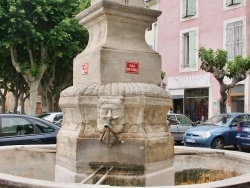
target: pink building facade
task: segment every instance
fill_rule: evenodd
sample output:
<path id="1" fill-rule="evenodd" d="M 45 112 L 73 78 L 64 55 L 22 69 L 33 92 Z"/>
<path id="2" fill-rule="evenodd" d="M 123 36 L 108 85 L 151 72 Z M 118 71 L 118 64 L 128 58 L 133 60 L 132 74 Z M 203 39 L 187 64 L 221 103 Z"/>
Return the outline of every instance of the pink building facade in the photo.
<path id="1" fill-rule="evenodd" d="M 219 103 L 220 95 L 219 91 L 220 87 L 216 79 L 211 74 L 201 70 L 200 66 L 201 63 L 198 57 L 198 51 L 200 47 L 211 48 L 214 50 L 220 49 L 224 49 L 228 51 L 229 59 L 233 59 L 236 55 L 240 54 L 245 57 L 250 55 L 250 0 L 158 0 L 159 8 L 163 14 L 159 17 L 158 24 L 158 47 L 157 51 L 162 55 L 162 70 L 167 73 L 164 81 L 173 99 L 173 111 L 176 113 L 181 113 L 190 117 L 193 121 L 197 121 L 203 119 L 205 120 L 215 114 L 219 113 Z M 249 112 L 249 97 L 250 93 L 249 84 L 249 75 L 246 79 L 239 83 L 228 93 L 227 112 Z M 228 78 L 225 82 L 231 82 Z"/>

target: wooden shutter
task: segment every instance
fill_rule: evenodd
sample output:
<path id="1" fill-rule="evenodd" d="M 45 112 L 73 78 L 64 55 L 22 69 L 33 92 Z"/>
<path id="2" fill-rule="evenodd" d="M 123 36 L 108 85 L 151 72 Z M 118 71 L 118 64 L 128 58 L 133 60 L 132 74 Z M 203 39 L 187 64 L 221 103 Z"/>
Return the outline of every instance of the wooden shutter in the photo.
<path id="1" fill-rule="evenodd" d="M 233 4 L 233 0 L 226 0 L 226 6 L 229 6 Z"/>
<path id="2" fill-rule="evenodd" d="M 244 46 L 244 42 L 243 29 L 244 27 L 242 19 L 241 21 L 231 22 L 233 23 L 228 23 L 226 27 L 226 49 L 228 52 L 228 58 L 229 60 L 233 60 L 234 59 L 236 55 L 244 55 L 243 52 Z"/>
<path id="3" fill-rule="evenodd" d="M 228 53 L 228 59 L 231 60 L 234 58 L 234 23 L 228 23 L 226 26 L 226 49 Z"/>
<path id="4" fill-rule="evenodd" d="M 238 55 L 243 55 L 243 22 L 242 20 L 240 21 L 234 22 L 234 52 L 235 56 Z"/>
<path id="5" fill-rule="evenodd" d="M 194 68 L 196 65 L 196 31 L 193 31 L 189 32 L 189 68 Z"/>
<path id="6" fill-rule="evenodd" d="M 188 0 L 188 2 L 187 7 L 188 5 L 187 11 L 187 15 L 190 16 L 194 16 L 196 13 L 196 0 Z"/>
<path id="7" fill-rule="evenodd" d="M 182 68 L 186 68 L 189 67 L 189 33 L 184 33 L 183 36 L 183 61 Z"/>
<path id="8" fill-rule="evenodd" d="M 182 18 L 185 18 L 187 15 L 187 1 L 189 0 L 182 0 Z"/>
<path id="9" fill-rule="evenodd" d="M 239 4 L 243 2 L 242 0 L 233 0 L 233 4 Z"/>

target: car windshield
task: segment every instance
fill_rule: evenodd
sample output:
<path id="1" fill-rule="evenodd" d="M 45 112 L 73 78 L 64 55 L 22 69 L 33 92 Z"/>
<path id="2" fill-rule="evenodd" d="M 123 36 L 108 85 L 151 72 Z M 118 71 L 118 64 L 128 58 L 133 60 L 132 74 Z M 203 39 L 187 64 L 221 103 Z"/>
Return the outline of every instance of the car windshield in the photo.
<path id="1" fill-rule="evenodd" d="M 226 124 L 227 124 L 227 123 L 232 117 L 232 115 L 224 114 L 219 114 L 221 115 L 217 115 L 210 118 L 206 121 L 203 123 L 206 124 L 217 125 L 222 126 Z"/>

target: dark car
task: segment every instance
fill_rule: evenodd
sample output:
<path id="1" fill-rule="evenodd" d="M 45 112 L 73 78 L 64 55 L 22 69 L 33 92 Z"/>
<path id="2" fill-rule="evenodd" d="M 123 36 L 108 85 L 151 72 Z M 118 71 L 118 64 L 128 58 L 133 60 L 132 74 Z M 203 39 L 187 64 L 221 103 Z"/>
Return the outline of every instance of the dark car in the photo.
<path id="1" fill-rule="evenodd" d="M 206 121 L 204 123 L 202 126 L 198 126 L 194 128 L 187 130 L 185 134 L 184 135 L 184 145 L 188 146 L 207 147 L 219 149 L 221 149 L 225 146 L 229 145 L 233 145 L 236 146 L 237 142 L 236 138 L 237 132 L 236 128 L 239 123 L 249 121 L 250 119 L 250 114 L 242 113 L 229 113 L 225 114 L 222 114 L 216 115 L 210 118 Z"/>
<path id="2" fill-rule="evenodd" d="M 243 122 L 238 124 L 237 126 L 237 130 L 238 132 L 236 136 L 237 142 L 237 146 L 240 152 L 241 151 L 245 151 L 245 149 L 250 149 L 250 121 L 246 122 Z"/>
<path id="3" fill-rule="evenodd" d="M 173 114 L 171 113 L 167 115 L 168 127 L 169 125 L 169 130 L 174 138 L 174 141 L 177 143 L 181 143 L 183 140 L 183 136 L 186 131 L 194 126 L 196 126 L 196 124 L 192 122 L 189 118 L 182 114 Z"/>
<path id="4" fill-rule="evenodd" d="M 21 145 L 44 144 L 55 144 L 56 142 L 56 137 L 60 127 L 57 126 L 49 122 L 39 118 L 31 116 L 18 114 L 0 114 L 0 146 L 7 145 Z"/>

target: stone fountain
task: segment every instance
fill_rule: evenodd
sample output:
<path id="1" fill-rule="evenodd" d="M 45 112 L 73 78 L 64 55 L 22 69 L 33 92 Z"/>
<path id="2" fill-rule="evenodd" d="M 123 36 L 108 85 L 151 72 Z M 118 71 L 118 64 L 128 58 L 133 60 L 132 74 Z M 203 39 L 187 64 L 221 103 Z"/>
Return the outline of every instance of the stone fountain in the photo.
<path id="1" fill-rule="evenodd" d="M 25 187 L 48 188 L 100 188 L 113 186 L 118 188 L 130 186 L 138 187 L 161 186 L 165 188 L 176 187 L 202 188 L 250 187 L 250 158 L 249 153 L 242 153 L 235 151 L 217 150 L 176 146 L 174 151 L 173 140 L 166 126 L 166 115 L 171 104 L 169 94 L 160 87 L 161 58 L 159 54 L 148 47 L 144 39 L 145 29 L 156 20 L 161 12 L 145 8 L 142 0 L 92 0 L 92 6 L 77 16 L 80 23 L 89 30 L 90 38 L 87 48 L 74 59 L 74 85 L 61 93 L 60 103 L 64 116 L 64 122 L 58 137 L 57 145 L 13 146 L 0 147 L 0 187 L 9 187 L 14 188 Z"/>
<path id="2" fill-rule="evenodd" d="M 106 168 L 109 173 L 105 181 L 110 185 L 127 186 L 149 186 L 174 185 L 174 171 L 173 167 L 174 151 L 173 140 L 166 125 L 166 116 L 172 101 L 168 92 L 161 88 L 161 56 L 149 47 L 145 41 L 145 30 L 156 21 L 161 12 L 146 8 L 143 0 L 91 0 L 91 7 L 77 15 L 80 24 L 89 30 L 89 41 L 85 50 L 75 57 L 73 64 L 73 86 L 66 89 L 61 93 L 60 104 L 64 117 L 63 125 L 58 135 L 57 142 L 55 177 L 55 182 L 81 182 L 100 167 Z M 92 183 L 99 181 L 92 178 Z"/>

